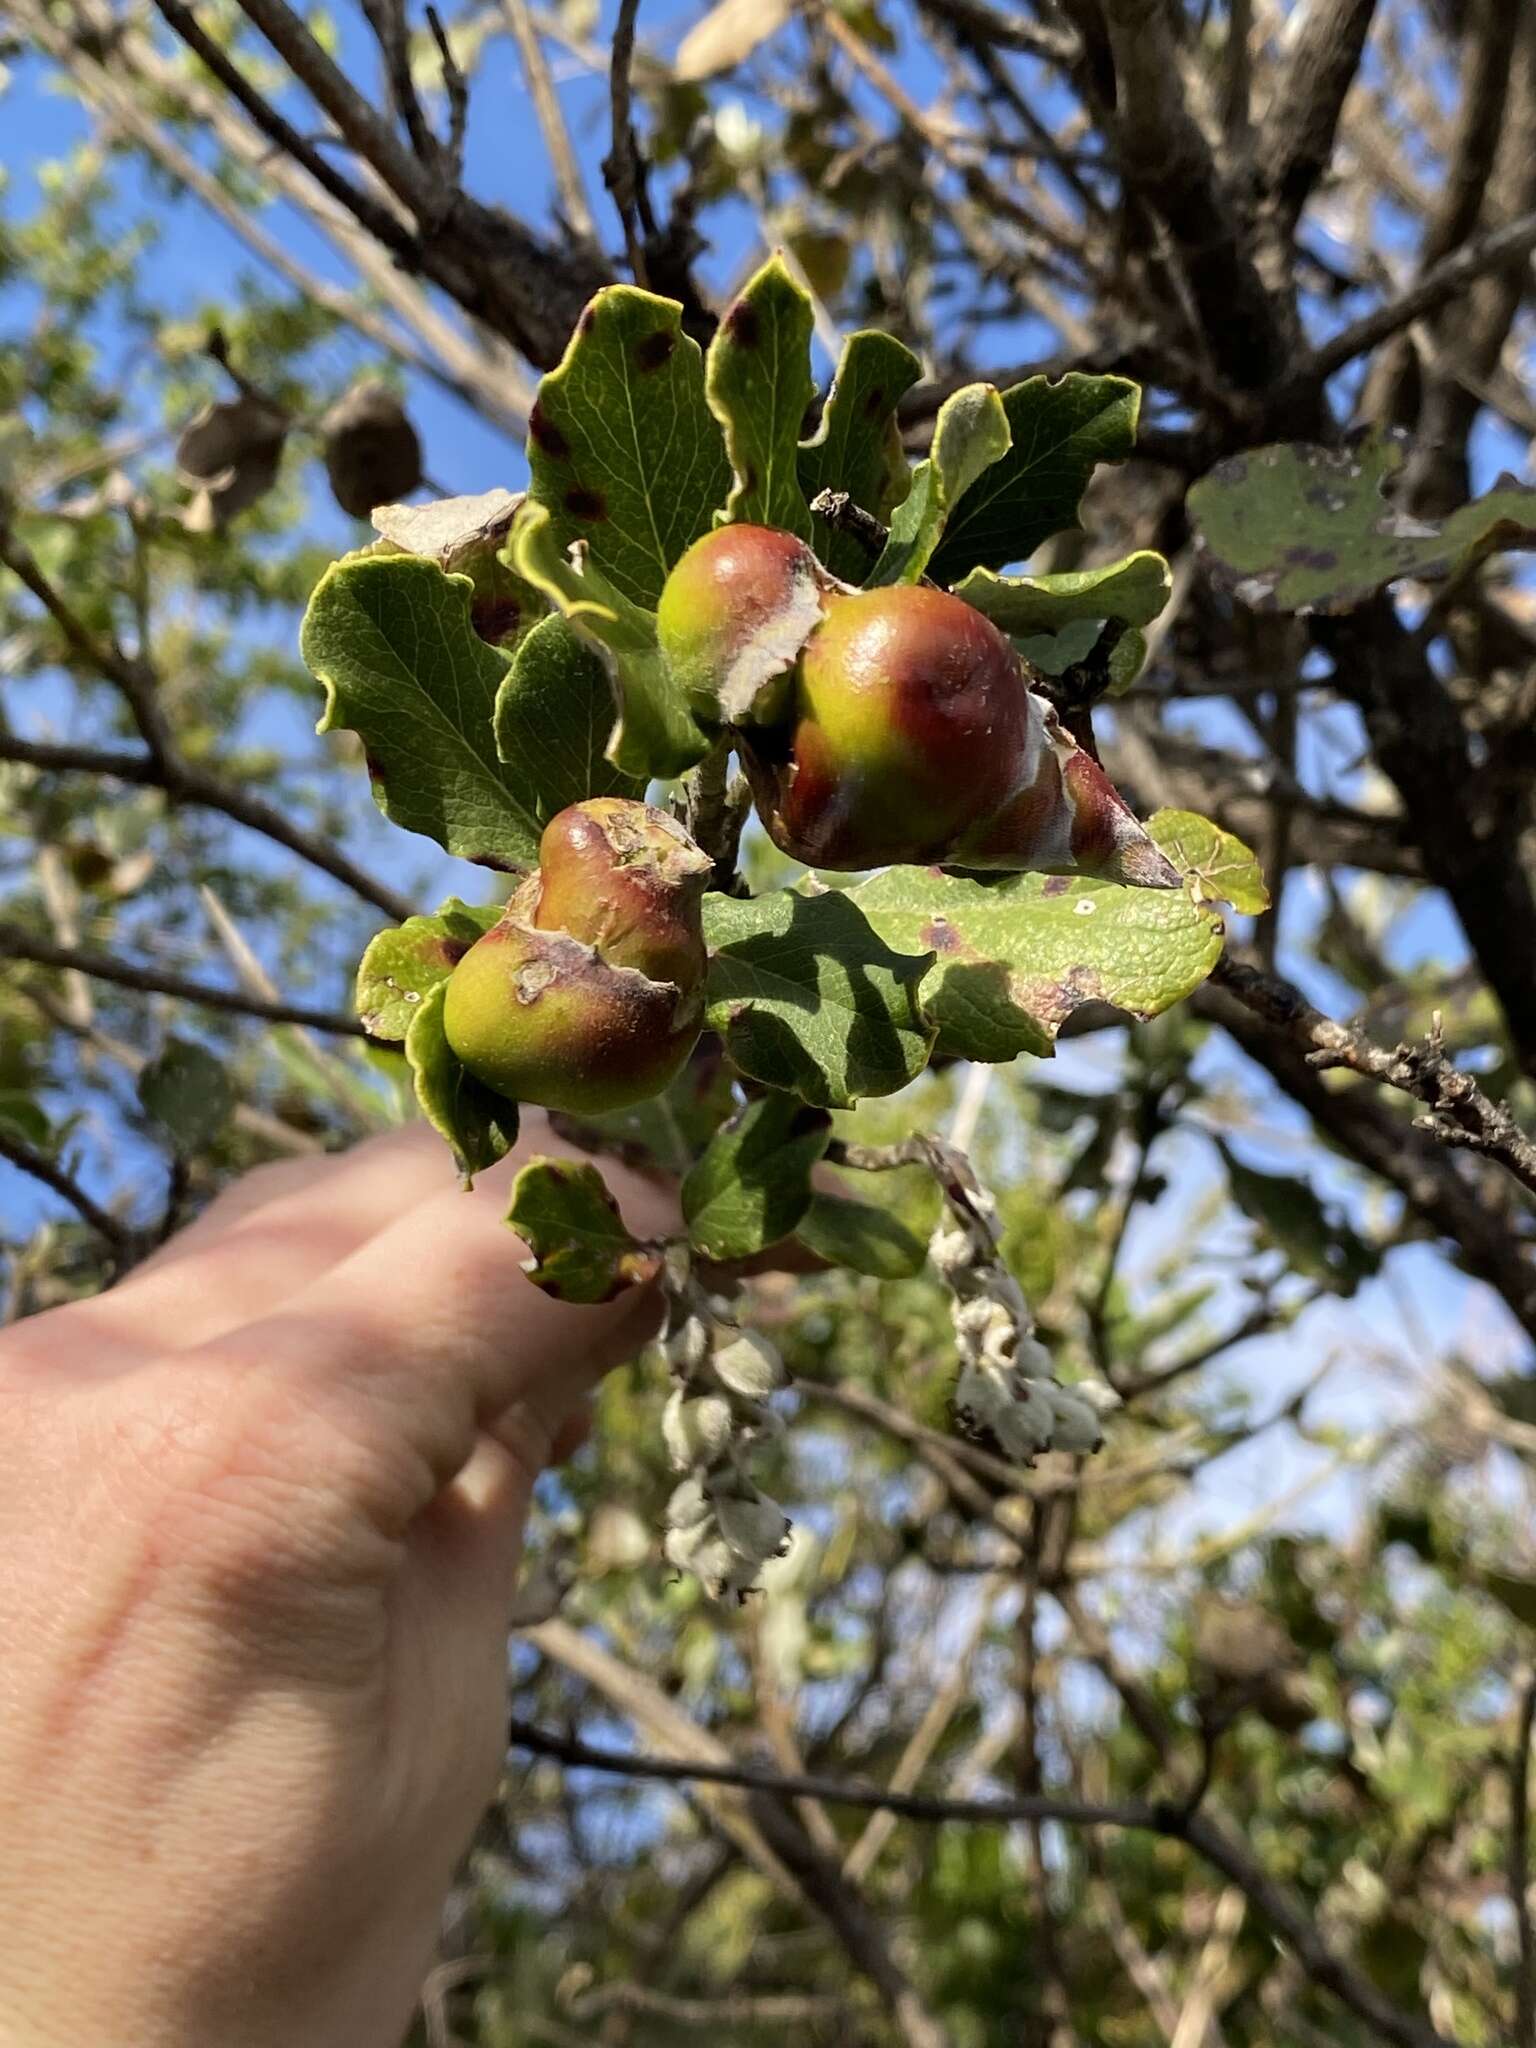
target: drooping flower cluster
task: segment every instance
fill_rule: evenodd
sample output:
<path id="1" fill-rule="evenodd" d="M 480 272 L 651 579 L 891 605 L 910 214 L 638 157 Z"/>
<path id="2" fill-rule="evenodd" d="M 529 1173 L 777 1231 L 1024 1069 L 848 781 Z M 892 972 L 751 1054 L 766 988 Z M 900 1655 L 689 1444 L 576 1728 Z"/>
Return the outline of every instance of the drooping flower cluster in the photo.
<path id="1" fill-rule="evenodd" d="M 1095 1453 L 1103 1443 L 1102 1417 L 1119 1405 L 1119 1397 L 1103 1381 L 1083 1381 L 1066 1388 L 1056 1382 L 1051 1355 L 1033 1333 L 1033 1321 L 1021 1288 L 1001 1259 L 997 1206 L 962 1152 L 931 1138 L 921 1141 L 944 1190 L 944 1208 L 929 1245 L 930 1258 L 952 1294 L 952 1318 L 961 1366 L 954 1396 L 955 1420 L 965 1433 L 997 1448 L 1005 1458 L 1027 1465 L 1043 1450 Z"/>

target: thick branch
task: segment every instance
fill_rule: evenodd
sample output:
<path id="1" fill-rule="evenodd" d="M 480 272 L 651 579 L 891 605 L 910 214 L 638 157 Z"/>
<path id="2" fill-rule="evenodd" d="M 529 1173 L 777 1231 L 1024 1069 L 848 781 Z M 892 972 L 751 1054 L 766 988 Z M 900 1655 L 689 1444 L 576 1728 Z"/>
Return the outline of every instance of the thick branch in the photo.
<path id="1" fill-rule="evenodd" d="M 9 921 L 0 920 L 0 959 L 25 961 L 45 967 L 77 971 L 98 979 L 148 993 L 162 994 L 207 1008 L 299 1026 L 339 1036 L 366 1037 L 362 1024 L 343 1014 L 274 1001 L 189 980 L 152 967 L 121 961 L 91 949 L 62 946 Z"/>
<path id="2" fill-rule="evenodd" d="M 1313 0 L 1296 36 L 1285 74 L 1266 117 L 1259 142 L 1258 163 L 1261 182 L 1278 207 L 1288 235 L 1293 228 L 1309 196 L 1331 161 L 1341 112 L 1359 67 L 1377 0 Z"/>

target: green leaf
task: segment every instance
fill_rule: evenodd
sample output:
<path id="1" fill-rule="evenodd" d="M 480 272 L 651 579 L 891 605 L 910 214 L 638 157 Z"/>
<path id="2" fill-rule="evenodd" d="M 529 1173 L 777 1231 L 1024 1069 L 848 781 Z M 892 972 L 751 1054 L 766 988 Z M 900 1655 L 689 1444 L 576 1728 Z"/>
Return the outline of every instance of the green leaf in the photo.
<path id="1" fill-rule="evenodd" d="M 1272 1174 L 1245 1165 L 1218 1139 L 1216 1143 L 1225 1164 L 1233 1197 L 1242 1210 L 1296 1271 L 1319 1282 L 1330 1291 L 1347 1297 L 1380 1266 L 1380 1251 L 1359 1236 L 1343 1219 L 1329 1213 L 1309 1184 L 1293 1176 Z"/>
<path id="2" fill-rule="evenodd" d="M 651 1281 L 661 1265 L 660 1251 L 637 1240 L 624 1224 L 616 1202 L 594 1164 L 537 1156 L 520 1170 L 514 1182 L 507 1222 L 524 1240 L 533 1256 L 525 1268 L 535 1285 L 558 1300 L 576 1304 L 597 1304 L 611 1300 L 631 1286 Z"/>
<path id="3" fill-rule="evenodd" d="M 1010 635 L 1055 634 L 1074 621 L 1116 621 L 1129 626 L 1148 625 L 1164 608 L 1171 590 L 1171 572 L 1167 560 L 1155 551 L 1144 550 L 1098 568 L 1037 576 L 1003 577 L 984 567 L 973 568 L 955 588 L 955 593 Z"/>
<path id="4" fill-rule="evenodd" d="M 53 1137 L 52 1125 L 46 1113 L 25 1089 L 0 1087 L 0 1127 L 7 1128 L 24 1141 L 45 1150 L 51 1149 Z"/>
<path id="5" fill-rule="evenodd" d="M 816 1193 L 799 1225 L 797 1235 L 806 1247 L 830 1263 L 886 1280 L 909 1278 L 921 1271 L 927 1260 L 926 1246 L 902 1221 L 887 1210 L 862 1201 Z"/>
<path id="6" fill-rule="evenodd" d="M 571 1132 L 591 1150 L 605 1149 L 632 1160 L 636 1155 L 672 1176 L 682 1176 L 735 1106 L 734 1086 L 728 1065 L 717 1053 L 698 1053 L 661 1093 L 616 1111 L 579 1117 L 566 1114 L 559 1119 L 562 1133 Z"/>
<path id="7" fill-rule="evenodd" d="M 1091 617 L 1069 621 L 1054 633 L 1034 634 L 1019 637 L 1015 643 L 1020 653 L 1047 676 L 1058 677 L 1090 656 L 1098 643 L 1102 629 L 1101 622 Z"/>
<path id="8" fill-rule="evenodd" d="M 606 756 L 616 717 L 615 693 L 605 661 L 562 616 L 544 618 L 523 636 L 495 701 L 494 730 L 499 756 L 528 775 L 536 790 L 535 809 L 542 825 L 569 805 L 594 796 L 642 797 L 645 779 L 621 772 Z"/>
<path id="9" fill-rule="evenodd" d="M 1441 580 L 1495 549 L 1536 545 L 1536 489 L 1506 477 L 1488 495 L 1460 508 L 1441 524 L 1418 518 L 1390 502 L 1384 491 L 1405 460 L 1400 443 L 1384 438 L 1347 451 L 1302 444 L 1275 444 L 1226 459 L 1190 490 L 1187 503 L 1207 565 L 1242 603 L 1260 611 L 1346 611 L 1401 577 Z"/>
<path id="10" fill-rule="evenodd" d="M 561 364 L 542 379 L 529 426 L 530 499 L 548 509 L 558 551 L 581 539 L 600 575 L 631 603 L 654 610 L 668 571 L 692 542 L 710 529 L 715 511 L 724 503 L 732 480 L 720 429 L 706 402 L 702 353 L 682 330 L 680 305 L 630 286 L 609 286 L 588 304 Z"/>
<path id="11" fill-rule="evenodd" d="M 452 897 L 434 914 L 413 917 L 376 935 L 365 948 L 356 979 L 355 1006 L 362 1025 L 376 1039 L 403 1043 L 419 1006 L 429 992 L 447 978 L 467 950 L 499 919 L 501 905 L 475 906 Z"/>
<path id="12" fill-rule="evenodd" d="M 883 522 L 910 491 L 911 477 L 898 430 L 896 410 L 899 400 L 921 375 L 920 360 L 896 338 L 875 330 L 860 330 L 847 338 L 817 432 L 799 448 L 799 478 L 807 503 L 825 489 L 846 491 L 856 505 Z M 811 540 L 818 556 L 834 575 L 862 585 L 871 569 L 869 552 L 855 539 L 816 516 Z"/>
<path id="13" fill-rule="evenodd" d="M 300 637 L 303 657 L 328 694 L 319 732 L 351 728 L 363 741 L 375 798 L 391 822 L 434 839 L 450 853 L 497 868 L 527 867 L 536 857 L 539 833 L 538 791 L 527 767 L 498 760 L 491 720 L 508 659 L 474 635 L 469 616 L 470 582 L 420 557 L 393 555 L 349 557 L 329 568 L 311 598 Z"/>
<path id="14" fill-rule="evenodd" d="M 177 1153 L 188 1158 L 205 1149 L 224 1129 L 234 1109 L 235 1093 L 223 1063 L 214 1054 L 195 1042 L 169 1037 L 161 1053 L 141 1070 L 138 1080 L 139 1101 L 147 1114 L 167 1132 Z"/>
<path id="15" fill-rule="evenodd" d="M 937 415 L 929 457 L 914 471 L 910 493 L 892 517 L 888 542 L 867 580 L 870 586 L 917 582 L 925 574 L 946 530 L 949 515 L 976 480 L 1008 452 L 1011 435 L 1002 400 L 993 385 L 978 383 L 963 388 L 947 399 Z"/>
<path id="16" fill-rule="evenodd" d="M 1147 831 L 1172 864 L 1187 877 L 1197 901 L 1224 902 L 1243 913 L 1257 915 L 1269 908 L 1270 896 L 1257 858 L 1245 843 L 1202 815 L 1185 810 L 1161 809 L 1147 821 Z"/>
<path id="17" fill-rule="evenodd" d="M 658 647 L 654 613 L 633 603 L 605 579 L 586 550 L 573 561 L 560 548 L 556 524 L 543 506 L 528 505 L 518 520 L 510 544 L 517 571 L 550 598 L 575 630 L 598 651 L 608 668 L 619 717 L 606 747 L 607 758 L 621 774 L 641 780 L 667 779 L 682 773 L 706 753 L 712 739 L 694 718 L 685 693 L 676 683 Z"/>
<path id="18" fill-rule="evenodd" d="M 816 391 L 809 360 L 814 322 L 809 298 L 776 253 L 753 277 L 727 311 L 711 341 L 706 360 L 706 393 L 711 410 L 722 426 L 735 480 L 725 509 L 728 521 L 753 523 L 812 538 L 811 520 L 798 478 L 799 433 Z"/>
<path id="19" fill-rule="evenodd" d="M 706 1257 L 717 1260 L 745 1258 L 791 1235 L 812 1201 L 811 1170 L 825 1153 L 830 1133 L 829 1116 L 785 1094 L 769 1094 L 751 1102 L 718 1132 L 682 1183 L 681 1198 L 691 1243 Z"/>
<path id="20" fill-rule="evenodd" d="M 712 956 L 707 987 L 707 1026 L 720 1036 L 737 1068 L 753 1079 L 827 1107 L 847 1107 L 862 1097 L 893 1093 L 923 1071 L 934 1034 L 918 1005 L 917 990 L 930 961 L 894 950 L 845 892 L 775 891 L 745 901 L 717 894 L 704 898 L 704 928 Z"/>
<path id="21" fill-rule="evenodd" d="M 490 1090 L 469 1073 L 448 1044 L 442 1021 L 447 984 L 445 979 L 432 987 L 415 1010 L 405 1037 L 405 1054 L 412 1074 L 416 1098 L 425 1117 L 450 1146 L 465 1178 L 490 1167 L 508 1150 L 518 1134 L 518 1107 Z"/>
<path id="22" fill-rule="evenodd" d="M 1081 496 L 1097 463 L 1121 461 L 1133 450 L 1140 400 L 1139 387 L 1128 379 L 1071 373 L 1054 383 L 1044 376 L 1029 379 L 1003 393 L 1002 404 L 1012 436 L 1007 454 L 973 485 L 950 518 L 929 569 L 936 581 L 950 585 L 979 565 L 997 569 L 1027 558 L 1050 535 L 1077 527 Z"/>
<path id="23" fill-rule="evenodd" d="M 893 946 L 927 952 L 934 960 L 921 991 L 924 1008 L 939 1026 L 941 1049 L 973 1060 L 1001 1063 L 1026 1052 L 1047 1056 L 1061 1023 L 1086 1001 L 1106 1002 L 1147 1019 L 1188 995 L 1209 974 L 1221 951 L 1220 921 L 1182 892 L 1136 888 L 1068 877 L 1019 874 L 984 883 L 927 869 L 892 868 L 859 885 L 850 894 L 878 933 Z"/>

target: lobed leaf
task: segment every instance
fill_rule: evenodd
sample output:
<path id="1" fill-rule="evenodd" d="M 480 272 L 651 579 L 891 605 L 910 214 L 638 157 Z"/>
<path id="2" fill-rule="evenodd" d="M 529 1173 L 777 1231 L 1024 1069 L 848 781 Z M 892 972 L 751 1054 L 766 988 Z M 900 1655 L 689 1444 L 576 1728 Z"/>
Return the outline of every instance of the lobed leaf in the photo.
<path id="1" fill-rule="evenodd" d="M 704 929 L 711 956 L 707 990 L 706 1025 L 720 1036 L 737 1068 L 750 1078 L 826 1107 L 847 1107 L 862 1097 L 892 1093 L 913 1079 L 926 1065 L 934 1033 L 918 1005 L 917 992 L 932 957 L 896 951 L 846 892 L 773 891 L 747 901 L 712 893 L 704 899 Z"/>
<path id="2" fill-rule="evenodd" d="M 536 1287 L 566 1303 L 591 1305 L 610 1301 L 629 1287 L 651 1281 L 661 1266 L 660 1250 L 635 1238 L 623 1221 L 616 1202 L 595 1164 L 536 1156 L 516 1174 L 506 1221 L 526 1243 L 533 1256 L 524 1268 Z"/>
<path id="3" fill-rule="evenodd" d="M 799 447 L 798 465 L 801 488 L 808 503 L 828 488 L 847 492 L 854 503 L 883 523 L 909 493 L 912 481 L 897 425 L 897 403 L 922 374 L 918 357 L 894 337 L 875 330 L 860 330 L 847 338 L 816 433 Z M 812 533 L 814 551 L 835 576 L 862 585 L 871 571 L 870 555 L 857 540 L 814 515 Z"/>
<path id="4" fill-rule="evenodd" d="M 581 539 L 604 580 L 633 605 L 654 609 L 669 570 L 694 539 L 707 532 L 731 485 L 731 474 L 720 429 L 706 401 L 703 361 L 698 345 L 682 331 L 680 305 L 630 286 L 615 285 L 598 292 L 586 308 L 561 363 L 542 379 L 529 426 L 530 499 L 548 510 L 557 552 Z"/>
<path id="5" fill-rule="evenodd" d="M 416 1007 L 405 1036 L 405 1054 L 412 1075 L 416 1099 L 426 1119 L 450 1145 L 460 1169 L 466 1178 L 495 1164 L 517 1139 L 518 1113 L 516 1105 L 487 1088 L 466 1069 L 448 1044 L 443 1023 L 446 977 L 430 989 Z"/>
<path id="6" fill-rule="evenodd" d="M 746 1258 L 791 1235 L 812 1201 L 811 1170 L 824 1154 L 830 1135 L 830 1117 L 789 1095 L 773 1093 L 755 1099 L 720 1129 L 682 1182 L 681 1199 L 692 1245 L 706 1257 L 717 1260 Z"/>
<path id="7" fill-rule="evenodd" d="M 1271 900 L 1259 861 L 1242 840 L 1196 812 L 1162 808 L 1147 821 L 1147 830 L 1166 857 L 1187 877 L 1196 901 L 1225 902 L 1240 912 L 1257 915 L 1268 909 Z"/>
<path id="8" fill-rule="evenodd" d="M 1190 490 L 1187 503 L 1207 565 L 1241 602 L 1259 611 L 1346 611 L 1402 577 L 1441 580 L 1495 549 L 1536 545 L 1536 488 L 1505 478 L 1486 496 L 1460 508 L 1442 523 L 1425 521 L 1392 504 L 1385 492 L 1405 460 L 1400 442 L 1383 438 L 1348 451 L 1303 444 L 1275 444 L 1224 460 Z"/>
<path id="9" fill-rule="evenodd" d="M 776 253 L 752 278 L 726 312 L 710 344 L 706 360 L 705 385 L 709 406 L 722 428 L 735 480 L 724 510 L 727 521 L 757 524 L 812 538 L 812 522 L 798 477 L 799 432 L 816 393 L 809 360 L 814 321 L 809 297 Z"/>
<path id="10" fill-rule="evenodd" d="M 1008 452 L 1010 429 L 1001 397 L 992 385 L 980 383 L 962 388 L 945 401 L 937 416 L 929 457 L 914 471 L 910 492 L 892 517 L 888 542 L 867 579 L 870 586 L 917 582 L 924 576 L 946 530 L 951 513 L 971 486 Z"/>
<path id="11" fill-rule="evenodd" d="M 535 861 L 540 828 L 539 790 L 526 766 L 499 760 L 492 731 L 495 702 L 507 669 L 507 657 L 475 636 L 470 617 L 471 582 L 425 559 L 404 554 L 347 557 L 327 570 L 310 601 L 301 632 L 302 656 L 328 695 L 319 731 L 354 729 L 362 740 L 376 802 L 393 823 L 432 838 L 448 852 L 497 869 L 521 868 Z"/>
<path id="12" fill-rule="evenodd" d="M 462 956 L 500 917 L 501 905 L 477 906 L 450 897 L 435 914 L 412 917 L 377 934 L 366 947 L 356 975 L 355 1009 L 368 1034 L 379 1040 L 403 1043 L 419 1006 L 434 987 L 445 982 Z"/>
<path id="13" fill-rule="evenodd" d="M 1181 891 L 1137 888 L 1071 877 L 1019 874 L 984 883 L 930 869 L 891 868 L 856 887 L 850 895 L 878 934 L 893 946 L 925 952 L 931 963 L 921 989 L 924 1009 L 938 1026 L 941 1050 L 985 1063 L 1007 1061 L 1025 1052 L 1048 1057 L 1058 1028 L 1081 1004 L 1102 1001 L 1147 1019 L 1187 996 L 1210 973 L 1222 948 L 1220 920 Z"/>
<path id="14" fill-rule="evenodd" d="M 1001 398 L 1012 440 L 1005 455 L 972 485 L 949 518 L 929 569 L 935 580 L 950 586 L 978 565 L 996 569 L 1027 559 L 1044 540 L 1060 531 L 1077 529 L 1081 496 L 1097 464 L 1122 460 L 1133 451 L 1139 410 L 1140 388 L 1128 379 L 1071 372 L 1055 383 L 1042 374 L 1010 388 Z"/>

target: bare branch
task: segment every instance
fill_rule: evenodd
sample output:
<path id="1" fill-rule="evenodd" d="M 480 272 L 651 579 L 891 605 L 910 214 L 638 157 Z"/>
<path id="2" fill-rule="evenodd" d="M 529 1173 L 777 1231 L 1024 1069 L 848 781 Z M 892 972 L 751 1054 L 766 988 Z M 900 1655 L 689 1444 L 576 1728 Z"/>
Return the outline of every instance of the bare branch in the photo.
<path id="1" fill-rule="evenodd" d="M 1286 71 L 1265 119 L 1258 143 L 1259 178 L 1277 206 L 1286 235 L 1290 234 L 1310 194 L 1331 162 L 1340 116 L 1359 67 L 1377 0 L 1313 0 L 1301 10 Z"/>
<path id="2" fill-rule="evenodd" d="M 51 968 L 78 972 L 141 992 L 162 994 L 207 1008 L 299 1026 L 339 1036 L 367 1037 L 362 1023 L 345 1014 L 274 1001 L 197 982 L 151 967 L 122 961 L 88 948 L 64 947 L 7 920 L 0 920 L 0 958 L 24 961 Z"/>
<path id="3" fill-rule="evenodd" d="M 501 7 L 518 50 L 520 61 L 555 177 L 561 209 L 573 230 L 595 244 L 597 231 L 582 174 L 527 0 L 501 0 Z"/>
<path id="4" fill-rule="evenodd" d="M 644 170 L 632 121 L 632 67 L 639 0 L 621 0 L 613 36 L 609 73 L 610 91 L 611 147 L 603 163 L 603 175 L 620 217 L 631 270 L 639 284 L 647 283 L 646 232 L 643 221 Z"/>
<path id="5" fill-rule="evenodd" d="M 119 1267 L 131 1262 L 139 1244 L 138 1234 L 99 1205 L 65 1169 L 29 1143 L 11 1125 L 0 1125 L 0 1157 L 42 1184 L 66 1201 L 86 1223 L 104 1239 Z"/>

